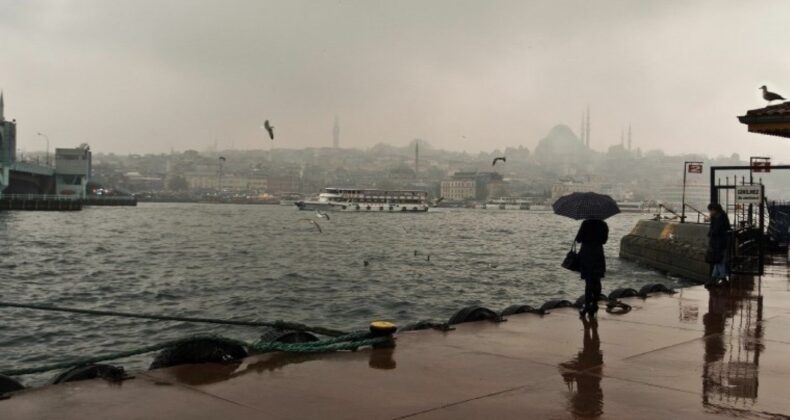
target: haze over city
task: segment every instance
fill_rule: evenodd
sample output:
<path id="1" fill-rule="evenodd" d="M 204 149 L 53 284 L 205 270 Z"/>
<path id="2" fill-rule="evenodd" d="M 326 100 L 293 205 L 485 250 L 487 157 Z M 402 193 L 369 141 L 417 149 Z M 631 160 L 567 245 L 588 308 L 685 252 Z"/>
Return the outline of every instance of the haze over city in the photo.
<path id="1" fill-rule="evenodd" d="M 790 61 L 784 47 L 790 43 L 790 11 L 784 2 L 763 2 L 759 8 L 744 2 L 596 2 L 346 1 L 314 2 L 204 1 L 132 2 L 74 1 L 1 1 L 0 36 L 4 41 L 0 62 L 0 86 L 5 92 L 6 116 L 19 122 L 18 147 L 29 152 L 45 148 L 36 132 L 47 132 L 54 146 L 70 147 L 86 141 L 98 152 L 139 153 L 205 148 L 217 141 L 220 148 L 254 149 L 270 147 L 261 123 L 271 119 L 277 134 L 273 147 L 293 148 L 331 146 L 333 120 L 339 115 L 342 147 L 368 148 L 380 142 L 402 145 L 420 137 L 438 148 L 476 152 L 522 145 L 531 149 L 556 124 L 564 123 L 578 132 L 584 108 L 591 107 L 591 148 L 602 151 L 620 142 L 621 131 L 633 127 L 634 147 L 677 153 L 768 155 L 778 162 L 790 160 L 790 149 L 781 138 L 750 135 L 735 116 L 765 105 L 757 88 L 764 84 L 779 94 L 790 95 Z"/>

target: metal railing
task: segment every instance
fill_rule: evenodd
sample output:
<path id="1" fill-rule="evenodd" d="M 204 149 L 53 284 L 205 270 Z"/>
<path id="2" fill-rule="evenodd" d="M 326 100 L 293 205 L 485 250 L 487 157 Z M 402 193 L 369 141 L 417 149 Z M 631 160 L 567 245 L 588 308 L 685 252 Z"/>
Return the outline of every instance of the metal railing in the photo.
<path id="1" fill-rule="evenodd" d="M 659 202 L 658 207 L 658 212 L 654 216 L 654 220 L 671 220 L 680 219 L 681 215 L 669 207 Z M 662 211 L 666 211 L 674 216 L 665 216 Z"/>
<path id="2" fill-rule="evenodd" d="M 702 222 L 705 223 L 709 222 L 709 216 L 705 213 L 699 210 L 691 205 L 685 202 L 684 206 L 689 209 L 696 213 L 697 217 L 697 223 L 701 223 L 700 218 L 701 217 L 702 218 Z M 687 220 L 688 216 L 686 216 Z"/>
<path id="3" fill-rule="evenodd" d="M 688 216 L 684 216 L 679 213 L 671 208 L 663 204 L 659 203 L 658 206 L 658 212 L 654 216 L 654 220 L 678 220 L 683 222 L 690 217 Z M 705 213 L 697 209 L 689 204 L 685 203 L 683 207 L 689 209 L 696 213 L 697 217 L 696 223 L 709 223 L 709 216 Z M 671 214 L 670 216 L 663 214 L 665 212 Z"/>

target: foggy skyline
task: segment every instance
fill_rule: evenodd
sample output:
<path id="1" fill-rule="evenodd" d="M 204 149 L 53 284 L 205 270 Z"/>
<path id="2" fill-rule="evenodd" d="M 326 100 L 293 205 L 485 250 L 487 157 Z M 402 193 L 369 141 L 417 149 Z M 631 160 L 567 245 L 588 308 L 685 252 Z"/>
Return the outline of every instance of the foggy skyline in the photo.
<path id="1" fill-rule="evenodd" d="M 86 141 L 98 153 L 140 153 L 190 149 L 202 150 L 218 141 L 219 148 L 270 148 L 261 124 L 267 118 L 275 127 L 274 148 L 331 147 L 335 115 L 341 120 L 340 146 L 366 148 L 381 142 L 402 145 L 420 137 L 438 148 L 474 152 L 523 145 L 532 150 L 555 124 L 567 124 L 578 136 L 583 110 L 591 106 L 591 148 L 600 151 L 620 142 L 621 131 L 633 127 L 633 148 L 662 149 L 669 153 L 764 155 L 790 162 L 790 144 L 787 139 L 750 133 L 735 118 L 750 109 L 766 106 L 757 87 L 764 85 L 787 97 L 790 93 L 790 60 L 783 47 L 790 44 L 790 33 L 784 30 L 790 10 L 783 2 L 707 2 L 557 1 L 535 2 L 408 1 L 394 2 L 362 1 L 267 2 L 171 1 L 161 2 L 41 1 L 19 2 L 0 0 L 0 39 L 4 40 L 0 63 L 0 87 L 5 93 L 5 115 L 18 120 L 18 147 L 29 152 L 45 149 L 38 132 L 47 133 L 54 147 L 70 147 Z"/>

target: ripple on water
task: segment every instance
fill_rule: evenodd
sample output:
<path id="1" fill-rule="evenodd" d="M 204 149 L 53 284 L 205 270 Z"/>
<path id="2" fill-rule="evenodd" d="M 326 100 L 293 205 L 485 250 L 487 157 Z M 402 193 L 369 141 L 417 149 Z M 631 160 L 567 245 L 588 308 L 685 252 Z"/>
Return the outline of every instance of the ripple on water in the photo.
<path id="1" fill-rule="evenodd" d="M 576 274 L 558 268 L 579 223 L 545 213 L 486 211 L 431 212 L 417 215 L 372 215 L 338 214 L 330 221 L 322 220 L 323 234 L 297 220 L 309 215 L 288 207 L 141 203 L 137 208 L 97 209 L 68 214 L 73 223 L 62 223 L 62 213 L 17 212 L 1 221 L 0 234 L 10 253 L 0 257 L 4 284 L 3 299 L 144 313 L 264 320 L 283 319 L 345 329 L 358 329 L 374 318 L 387 318 L 403 324 L 422 319 L 446 320 L 459 308 L 470 305 L 482 305 L 498 310 L 514 303 L 538 305 L 550 298 L 576 299 L 585 287 Z M 41 364 L 73 357 L 110 352 L 198 333 L 214 333 L 249 339 L 257 337 L 258 329 L 185 323 L 87 317 L 19 310 L 3 314 L 13 321 L 4 323 L 0 369 Z M 652 282 L 678 287 L 681 282 L 612 257 L 618 255 L 619 237 L 630 231 L 638 217 L 621 214 L 610 221 L 611 240 L 606 249 L 610 271 L 604 281 L 604 292 L 623 286 L 638 288 Z M 150 362 L 149 355 L 124 360 L 128 369 L 145 369 Z M 29 383 L 40 383 L 52 376 L 47 374 L 24 378 Z"/>

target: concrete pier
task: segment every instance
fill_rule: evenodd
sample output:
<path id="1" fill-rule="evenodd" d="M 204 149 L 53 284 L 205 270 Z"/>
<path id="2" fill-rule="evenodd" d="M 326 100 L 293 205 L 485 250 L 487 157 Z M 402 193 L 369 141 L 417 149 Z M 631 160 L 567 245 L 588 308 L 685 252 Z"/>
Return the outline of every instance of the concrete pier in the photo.
<path id="1" fill-rule="evenodd" d="M 630 233 L 621 239 L 620 254 L 621 258 L 637 262 L 651 268 L 699 282 L 703 283 L 709 278 L 710 270 L 710 265 L 705 262 L 705 253 L 707 246 L 707 240 L 708 224 L 691 223 L 684 223 L 650 220 L 640 220 Z"/>
<path id="2" fill-rule="evenodd" d="M 736 277 L 731 288 L 711 291 L 698 286 L 685 289 L 676 294 L 624 299 L 634 309 L 625 315 L 600 314 L 597 324 L 582 324 L 573 308 L 558 309 L 544 316 L 530 314 L 510 316 L 506 323 L 478 322 L 458 325 L 454 332 L 428 330 L 399 334 L 397 348 L 313 355 L 268 354 L 250 357 L 239 364 L 190 365 L 138 373 L 135 378 L 116 385 L 97 379 L 22 391 L 0 402 L 0 418 L 6 420 L 27 419 L 274 419 L 481 419 L 565 419 L 584 418 L 641 419 L 790 418 L 790 401 L 787 387 L 790 382 L 790 279 L 786 259 L 776 259 L 762 278 Z"/>

